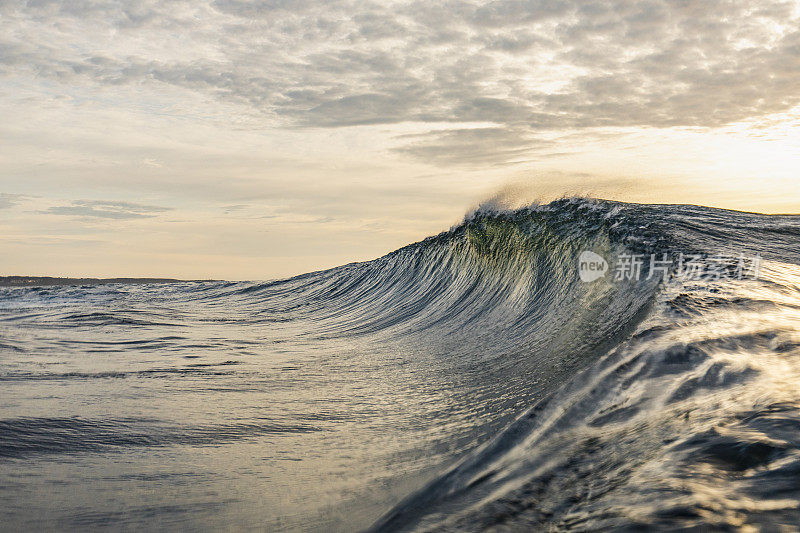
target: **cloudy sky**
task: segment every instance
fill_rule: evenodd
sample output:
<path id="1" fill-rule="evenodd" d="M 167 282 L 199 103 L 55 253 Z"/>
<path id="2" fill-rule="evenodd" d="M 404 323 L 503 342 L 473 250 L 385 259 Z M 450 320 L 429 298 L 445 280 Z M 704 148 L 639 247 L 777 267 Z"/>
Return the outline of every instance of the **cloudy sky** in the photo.
<path id="1" fill-rule="evenodd" d="M 242 279 L 267 279 L 372 258 L 451 226 L 474 204 L 510 183 L 524 184 L 531 199 L 578 193 L 630 201 L 694 203 L 767 212 L 800 212 L 800 2 L 551 0 L 427 1 L 191 0 L 187 1 L 0 0 L 0 274 L 116 276 L 123 275 Z"/>

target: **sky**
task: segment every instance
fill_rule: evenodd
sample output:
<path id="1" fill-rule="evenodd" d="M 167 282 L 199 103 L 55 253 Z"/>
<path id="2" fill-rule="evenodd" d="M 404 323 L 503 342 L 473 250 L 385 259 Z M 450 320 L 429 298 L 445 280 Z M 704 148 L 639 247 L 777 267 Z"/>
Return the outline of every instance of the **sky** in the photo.
<path id="1" fill-rule="evenodd" d="M 0 0 L 0 275 L 123 276 L 236 279 L 271 279 L 373 258 L 448 228 L 479 202 L 510 185 L 524 189 L 532 202 L 575 194 L 637 202 L 695 204 L 772 213 L 800 212 L 800 1 L 644 1 L 578 0 L 413 1 L 203 0 L 182 1 Z"/>

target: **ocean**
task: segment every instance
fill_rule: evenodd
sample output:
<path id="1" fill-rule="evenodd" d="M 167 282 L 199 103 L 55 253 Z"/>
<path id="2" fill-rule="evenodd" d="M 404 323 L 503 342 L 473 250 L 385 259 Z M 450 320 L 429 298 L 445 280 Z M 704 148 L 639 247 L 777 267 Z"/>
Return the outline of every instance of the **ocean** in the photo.
<path id="1" fill-rule="evenodd" d="M 513 210 L 484 206 L 447 231 L 373 260 L 269 282 L 118 283 L 0 288 L 0 529 L 5 530 L 497 531 L 792 528 L 800 524 L 800 216 L 753 214 L 694 206 L 629 204 L 585 198 L 569 198 Z"/>

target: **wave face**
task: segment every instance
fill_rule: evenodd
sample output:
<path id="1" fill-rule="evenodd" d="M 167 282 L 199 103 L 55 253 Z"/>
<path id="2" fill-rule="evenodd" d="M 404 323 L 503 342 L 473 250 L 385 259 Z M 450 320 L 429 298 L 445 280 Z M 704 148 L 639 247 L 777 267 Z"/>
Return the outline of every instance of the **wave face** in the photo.
<path id="1" fill-rule="evenodd" d="M 267 283 L 200 282 L 159 285 L 114 285 L 0 289 L 0 377 L 9 399 L 0 404 L 0 494 L 12 528 L 105 528 L 325 530 L 569 530 L 778 527 L 800 523 L 800 217 L 758 215 L 690 206 L 636 205 L 586 199 L 566 199 L 513 211 L 479 209 L 449 231 L 371 261 Z M 722 263 L 725 275 L 687 276 L 684 263 L 657 271 L 648 260 L 683 255 Z M 609 260 L 609 272 L 592 282 L 580 281 L 579 258 L 587 249 Z M 625 258 L 644 258 L 636 280 L 622 275 Z M 761 259 L 757 273 L 729 275 L 756 253 Z"/>

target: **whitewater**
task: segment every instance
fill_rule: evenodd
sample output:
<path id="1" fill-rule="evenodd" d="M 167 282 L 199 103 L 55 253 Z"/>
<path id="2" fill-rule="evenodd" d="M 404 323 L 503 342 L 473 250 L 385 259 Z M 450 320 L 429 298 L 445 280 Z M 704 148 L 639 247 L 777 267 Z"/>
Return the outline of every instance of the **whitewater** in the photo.
<path id="1" fill-rule="evenodd" d="M 754 214 L 695 206 L 630 204 L 586 198 L 569 198 L 513 210 L 484 205 L 447 231 L 373 260 L 269 282 L 199 282 L 0 288 L 0 529 L 7 530 L 497 531 L 573 531 L 665 529 L 790 530 L 800 523 L 800 216 Z M 716 275 L 687 276 L 681 262 L 655 272 L 651 258 L 718 258 Z M 608 272 L 591 281 L 581 280 L 579 259 L 586 250 L 608 261 Z M 620 275 L 622 259 L 642 257 L 635 275 Z M 738 268 L 743 257 L 759 259 L 744 276 Z"/>

